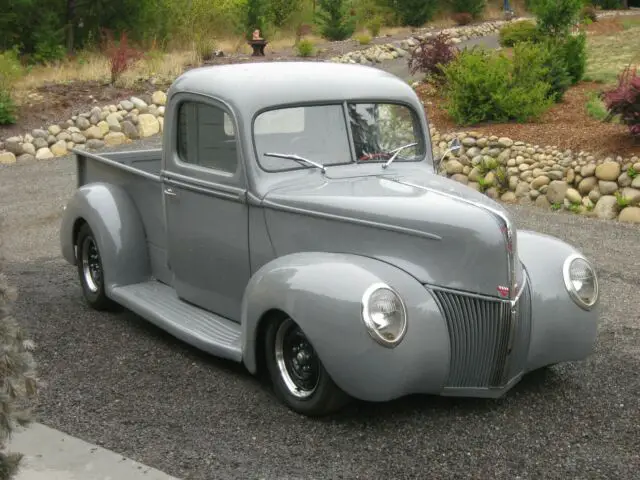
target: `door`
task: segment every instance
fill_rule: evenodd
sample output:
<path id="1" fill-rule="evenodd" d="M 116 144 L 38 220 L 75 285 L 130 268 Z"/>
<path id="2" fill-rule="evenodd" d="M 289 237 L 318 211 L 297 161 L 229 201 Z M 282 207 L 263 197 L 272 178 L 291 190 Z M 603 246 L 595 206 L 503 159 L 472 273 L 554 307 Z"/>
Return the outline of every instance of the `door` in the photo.
<path id="1" fill-rule="evenodd" d="M 231 320 L 240 321 L 241 300 L 250 276 L 248 225 L 248 206 L 245 200 L 246 188 L 235 128 L 228 111 L 214 101 L 188 95 L 184 100 L 176 99 L 178 103 L 172 120 L 176 130 L 175 145 L 168 145 L 166 170 L 163 174 L 163 187 L 167 228 L 168 265 L 173 274 L 173 285 L 180 298 Z"/>

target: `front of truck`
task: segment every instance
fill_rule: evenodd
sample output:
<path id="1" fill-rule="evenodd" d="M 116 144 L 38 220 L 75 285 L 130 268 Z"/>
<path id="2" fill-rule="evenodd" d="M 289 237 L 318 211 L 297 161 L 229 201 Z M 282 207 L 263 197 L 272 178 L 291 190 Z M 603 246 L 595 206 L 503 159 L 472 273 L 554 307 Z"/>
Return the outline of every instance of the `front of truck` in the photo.
<path id="1" fill-rule="evenodd" d="M 328 302 L 324 316 L 318 310 L 312 319 L 295 318 L 306 332 L 334 381 L 349 394 L 366 400 L 384 400 L 412 393 L 497 397 L 505 393 L 528 371 L 557 362 L 582 359 L 591 354 L 597 331 L 599 293 L 595 269 L 576 249 L 557 239 L 532 232 L 518 232 L 507 210 L 478 191 L 436 174 L 424 108 L 413 90 L 395 77 L 373 74 L 369 88 L 358 88 L 352 76 L 364 72 L 334 65 L 319 73 L 326 76 L 307 86 L 306 97 L 298 93 L 299 101 L 275 95 L 246 114 L 252 120 L 235 122 L 244 136 L 252 195 L 263 210 L 265 227 L 275 256 L 256 266 L 262 279 L 274 261 L 273 272 L 296 272 L 287 284 L 287 296 L 299 293 L 306 302 Z M 321 269 L 308 277 L 303 274 L 305 253 L 312 272 L 320 251 L 362 265 L 379 261 L 379 272 L 360 278 L 317 278 Z M 381 273 L 392 266 L 399 274 L 395 284 Z M 355 323 L 346 320 L 355 305 L 361 306 L 360 317 Z M 336 95 L 311 93 L 324 81 L 324 89 L 335 88 Z M 376 303 L 376 281 L 380 282 L 383 301 Z M 292 296 L 281 308 L 299 308 Z M 313 317 L 311 307 L 299 316 Z M 336 297 L 336 285 L 340 285 L 341 302 Z M 288 256 L 295 266 L 284 268 Z"/>

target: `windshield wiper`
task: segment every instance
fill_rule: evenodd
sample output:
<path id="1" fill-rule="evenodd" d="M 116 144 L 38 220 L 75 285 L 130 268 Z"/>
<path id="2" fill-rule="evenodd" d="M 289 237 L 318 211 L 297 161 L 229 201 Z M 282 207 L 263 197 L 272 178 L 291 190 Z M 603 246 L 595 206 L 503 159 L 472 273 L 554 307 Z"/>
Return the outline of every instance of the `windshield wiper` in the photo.
<path id="1" fill-rule="evenodd" d="M 384 164 L 382 166 L 383 169 L 388 167 L 395 159 L 401 151 L 407 148 L 418 145 L 417 141 L 412 143 L 408 144 L 407 144 L 385 153 L 393 153 L 392 157 Z"/>
<path id="2" fill-rule="evenodd" d="M 325 166 L 321 164 L 300 156 L 295 154 L 268 153 L 263 153 L 264 156 L 280 158 L 294 160 L 300 162 L 304 162 L 313 166 L 320 169 L 323 173 L 327 172 Z"/>

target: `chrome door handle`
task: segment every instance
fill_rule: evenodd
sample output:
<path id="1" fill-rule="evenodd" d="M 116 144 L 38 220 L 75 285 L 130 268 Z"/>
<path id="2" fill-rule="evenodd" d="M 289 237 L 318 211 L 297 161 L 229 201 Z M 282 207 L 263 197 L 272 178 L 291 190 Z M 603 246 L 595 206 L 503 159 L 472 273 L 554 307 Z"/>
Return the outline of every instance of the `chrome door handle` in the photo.
<path id="1" fill-rule="evenodd" d="M 164 190 L 165 195 L 170 196 L 177 196 L 176 192 L 170 187 L 166 187 Z"/>

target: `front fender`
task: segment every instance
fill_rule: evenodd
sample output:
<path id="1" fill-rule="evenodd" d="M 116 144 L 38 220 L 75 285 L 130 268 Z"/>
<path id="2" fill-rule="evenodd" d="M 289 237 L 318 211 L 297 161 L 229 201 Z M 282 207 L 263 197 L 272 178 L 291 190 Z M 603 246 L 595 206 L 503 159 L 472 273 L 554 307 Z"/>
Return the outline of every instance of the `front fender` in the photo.
<path id="1" fill-rule="evenodd" d="M 555 237 L 529 231 L 518 231 L 518 247 L 520 256 L 529 274 L 532 288 L 532 322 L 531 339 L 527 363 L 528 371 L 559 362 L 583 360 L 592 353 L 597 335 L 597 326 L 600 312 L 599 302 L 589 311 L 582 309 L 570 297 L 564 285 L 563 272 L 563 263 L 568 256 L 579 252 L 572 246 Z"/>
<path id="2" fill-rule="evenodd" d="M 337 385 L 353 397 L 371 401 L 385 401 L 411 393 L 439 393 L 448 374 L 450 353 L 447 327 L 432 296 L 418 281 L 402 270 L 381 261 L 354 255 L 310 252 L 292 254 L 278 258 L 263 266 L 252 278 L 247 288 L 242 304 L 243 360 L 249 371 L 256 373 L 257 367 L 256 348 L 258 327 L 266 312 L 275 309 L 285 312 L 298 323 L 316 350 L 329 374 Z M 407 332 L 402 342 L 394 348 L 386 348 L 375 342 L 367 332 L 361 316 L 361 299 L 367 287 L 376 282 L 384 282 L 396 290 L 405 302 L 408 314 Z"/>
<path id="3" fill-rule="evenodd" d="M 64 257 L 70 264 L 76 264 L 75 238 L 78 222 L 86 221 L 96 237 L 104 268 L 105 289 L 108 296 L 114 286 L 143 282 L 149 279 L 151 272 L 144 228 L 138 211 L 133 201 L 123 188 L 116 185 L 103 183 L 92 183 L 80 187 L 68 203 L 63 215 L 60 233 L 61 250 Z"/>

